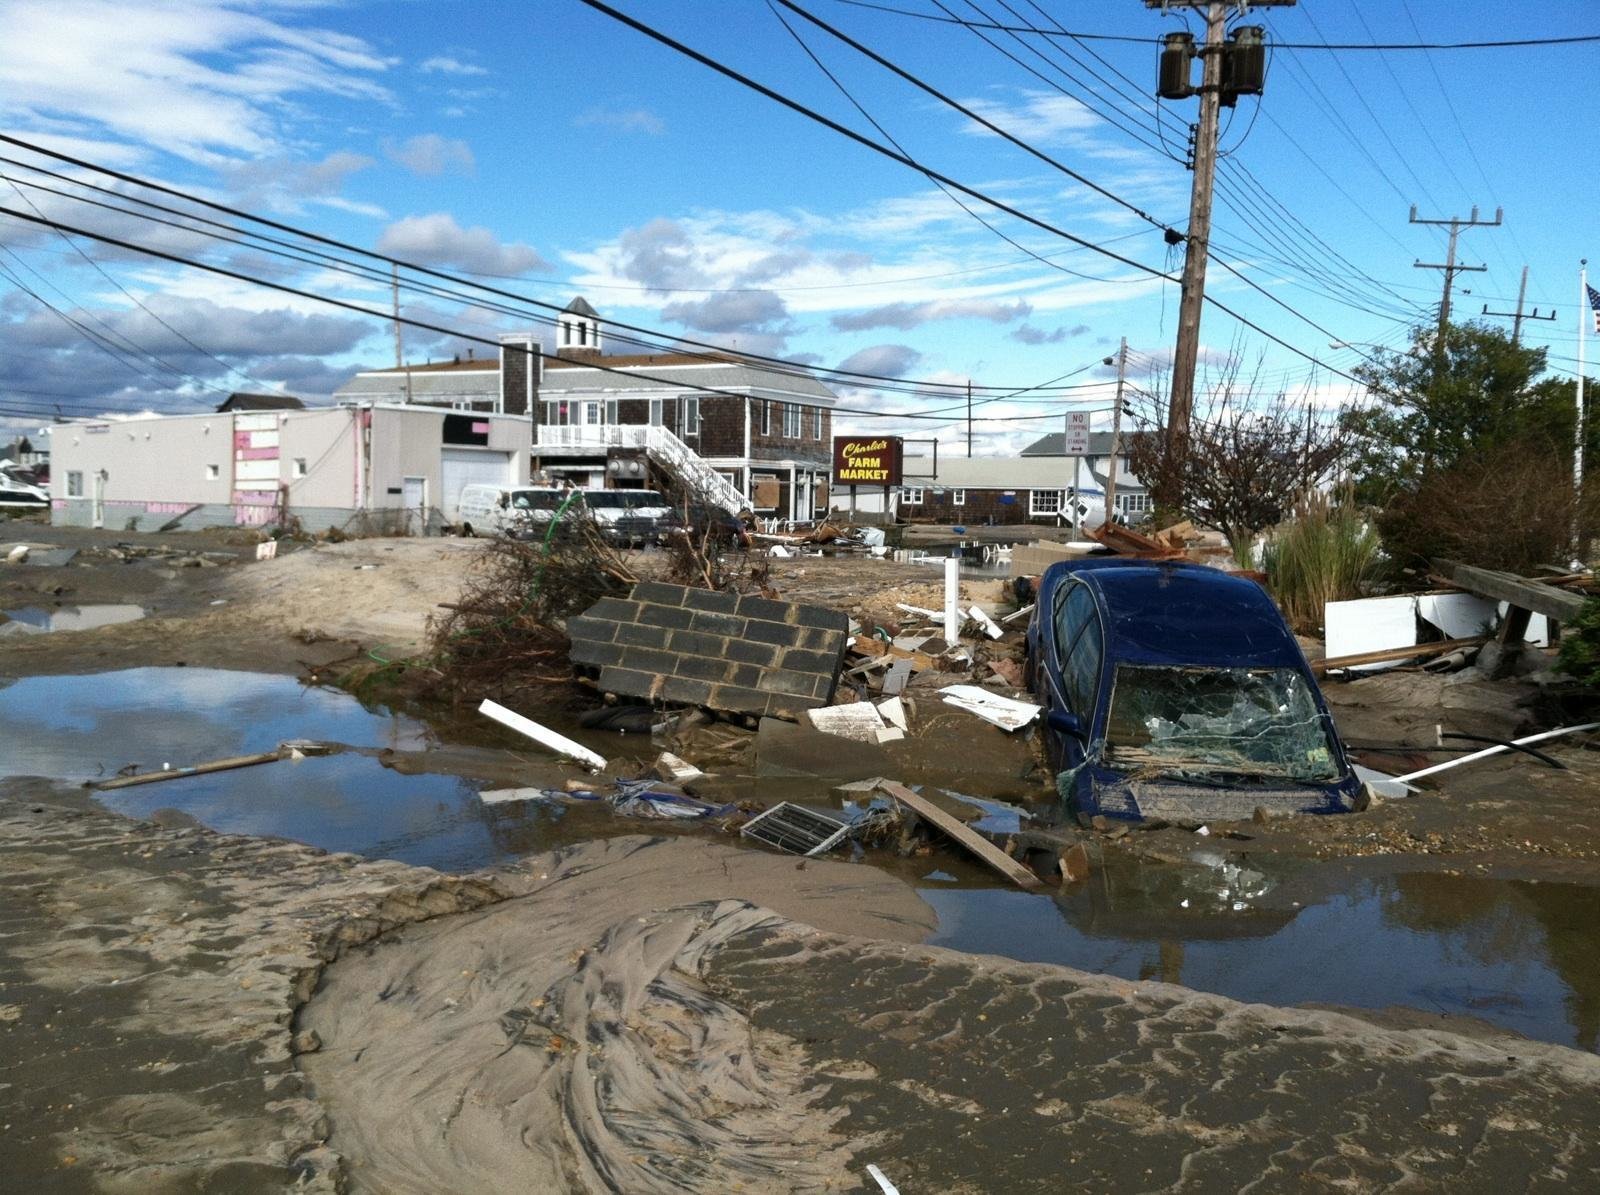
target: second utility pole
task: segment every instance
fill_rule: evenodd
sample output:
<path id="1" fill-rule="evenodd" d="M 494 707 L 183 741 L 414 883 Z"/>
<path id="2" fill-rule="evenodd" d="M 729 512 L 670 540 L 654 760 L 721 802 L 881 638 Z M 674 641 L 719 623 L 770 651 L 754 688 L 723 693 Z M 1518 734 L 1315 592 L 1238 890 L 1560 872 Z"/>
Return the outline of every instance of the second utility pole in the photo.
<path id="1" fill-rule="evenodd" d="M 1437 353 L 1442 357 L 1445 351 L 1445 337 L 1449 323 L 1454 275 L 1461 272 L 1484 272 L 1487 266 L 1463 266 L 1456 263 L 1457 242 L 1461 228 L 1498 226 L 1502 223 L 1503 209 L 1497 208 L 1494 221 L 1479 221 L 1477 206 L 1472 207 L 1470 218 L 1453 217 L 1446 219 L 1418 219 L 1417 208 L 1413 206 L 1410 212 L 1410 224 L 1448 225 L 1450 229 L 1446 262 L 1442 264 L 1415 262 L 1413 267 L 1444 270 L 1444 282 L 1439 314 Z"/>

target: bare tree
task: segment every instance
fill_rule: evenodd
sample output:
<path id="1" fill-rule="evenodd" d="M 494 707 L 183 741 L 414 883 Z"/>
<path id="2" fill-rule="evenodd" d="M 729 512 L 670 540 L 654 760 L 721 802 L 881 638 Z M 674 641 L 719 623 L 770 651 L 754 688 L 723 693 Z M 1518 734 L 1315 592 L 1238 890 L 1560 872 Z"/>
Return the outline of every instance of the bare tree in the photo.
<path id="1" fill-rule="evenodd" d="M 1196 398 L 1185 448 L 1174 454 L 1163 434 L 1167 415 L 1167 387 L 1158 384 L 1137 393 L 1130 409 L 1135 429 L 1128 448 L 1129 469 L 1183 516 L 1221 531 L 1241 560 L 1258 533 L 1283 521 L 1299 497 L 1332 481 L 1347 457 L 1347 436 L 1334 414 L 1319 409 L 1308 399 L 1283 392 L 1263 394 L 1259 386 L 1260 366 L 1245 380 L 1236 359 L 1222 369 L 1217 382 Z"/>

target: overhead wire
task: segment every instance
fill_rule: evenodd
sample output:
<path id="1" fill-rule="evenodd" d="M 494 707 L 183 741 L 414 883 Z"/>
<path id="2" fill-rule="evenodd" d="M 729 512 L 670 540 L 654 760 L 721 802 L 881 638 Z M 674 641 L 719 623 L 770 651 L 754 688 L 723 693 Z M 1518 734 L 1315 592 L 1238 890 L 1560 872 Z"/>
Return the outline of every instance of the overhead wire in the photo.
<path id="1" fill-rule="evenodd" d="M 0 141 L 103 175 L 320 244 L 422 275 L 469 287 L 473 291 L 513 301 L 553 313 L 549 316 L 526 316 L 553 325 L 564 311 L 558 305 L 499 288 L 463 280 L 445 271 L 372 250 L 226 205 L 0 132 Z M 912 385 L 922 388 L 954 388 L 951 382 L 898 378 L 826 366 L 809 367 L 751 351 L 732 352 L 722 346 L 641 327 L 608 318 L 607 326 L 614 340 L 724 362 L 732 355 L 746 361 L 763 363 L 802 378 L 821 374 L 833 377 Z M 330 264 L 367 273 L 370 281 L 389 287 L 392 275 L 310 248 L 251 230 L 247 230 L 144 198 L 132 196 L 5 156 L 0 161 L 34 170 L 104 194 L 175 215 L 285 249 L 293 257 L 295 250 Z M 1134 260 L 1105 250 L 1100 245 L 1062 233 L 1069 239 L 1146 273 L 1160 273 Z M 439 289 L 435 295 L 492 308 L 489 300 Z M 670 347 L 628 337 L 631 333 L 671 342 Z M 110 204 L 110 210 L 147 218 Z M 428 286 L 413 279 L 405 281 L 414 288 Z M 215 235 L 181 225 L 172 225 L 189 231 Z M 81 202 L 96 202 L 69 195 Z M 987 387 L 1011 388 L 991 383 Z M 302 257 L 303 264 L 317 264 Z"/>

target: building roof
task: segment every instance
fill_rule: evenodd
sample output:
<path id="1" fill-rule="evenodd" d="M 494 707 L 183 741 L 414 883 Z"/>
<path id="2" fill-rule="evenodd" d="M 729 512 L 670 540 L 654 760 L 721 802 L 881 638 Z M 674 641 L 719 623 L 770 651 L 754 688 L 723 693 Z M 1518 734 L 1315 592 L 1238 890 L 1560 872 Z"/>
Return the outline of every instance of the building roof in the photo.
<path id="1" fill-rule="evenodd" d="M 1054 432 L 1044 436 L 1021 450 L 1021 457 L 1063 457 L 1065 453 L 1064 444 L 1065 432 Z M 1107 456 L 1111 449 L 1112 434 L 1108 431 L 1090 432 L 1088 456 Z M 1125 431 L 1121 434 L 1125 446 L 1129 433 Z"/>
<path id="2" fill-rule="evenodd" d="M 723 389 L 749 391 L 757 397 L 802 398 L 816 405 L 831 405 L 836 397 L 828 387 L 797 365 L 792 373 L 710 351 L 698 353 L 670 353 L 597 356 L 543 354 L 542 394 L 570 397 L 579 392 L 680 391 Z M 499 361 L 495 357 L 363 370 L 336 390 L 336 398 L 408 394 L 433 398 L 497 398 Z"/>
<path id="3" fill-rule="evenodd" d="M 967 457 L 941 454 L 938 459 L 936 477 L 928 477 L 934 470 L 933 457 L 906 457 L 903 462 L 903 484 L 907 486 L 1008 490 L 1063 489 L 1074 485 L 1071 458 L 1031 459 L 1012 457 Z M 1081 479 L 1083 489 L 1099 489 L 1086 466 Z"/>
<path id="4" fill-rule="evenodd" d="M 216 412 L 247 411 L 299 410 L 306 408 L 304 402 L 299 398 L 287 395 L 234 392 L 216 408 Z"/>
<path id="5" fill-rule="evenodd" d="M 581 296 L 577 296 L 563 309 L 563 313 L 569 313 L 596 319 L 600 318 L 599 313 Z"/>

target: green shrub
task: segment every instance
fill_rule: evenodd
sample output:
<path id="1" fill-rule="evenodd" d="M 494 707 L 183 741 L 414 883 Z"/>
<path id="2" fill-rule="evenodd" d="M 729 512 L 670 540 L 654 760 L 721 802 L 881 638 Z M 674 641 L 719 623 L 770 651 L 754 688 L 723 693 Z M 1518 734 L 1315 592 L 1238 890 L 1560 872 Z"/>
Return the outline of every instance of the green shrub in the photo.
<path id="1" fill-rule="evenodd" d="M 1576 618 L 1562 628 L 1562 637 L 1558 657 L 1558 668 L 1588 687 L 1600 688 L 1600 598 L 1593 598 L 1586 603 Z"/>
<path id="2" fill-rule="evenodd" d="M 1269 587 L 1291 625 L 1300 633 L 1321 632 L 1325 603 L 1363 596 L 1365 585 L 1377 574 L 1382 558 L 1380 538 L 1359 510 L 1347 500 L 1336 503 L 1320 493 L 1298 503 L 1294 519 L 1278 528 L 1264 543 L 1262 559 Z"/>

